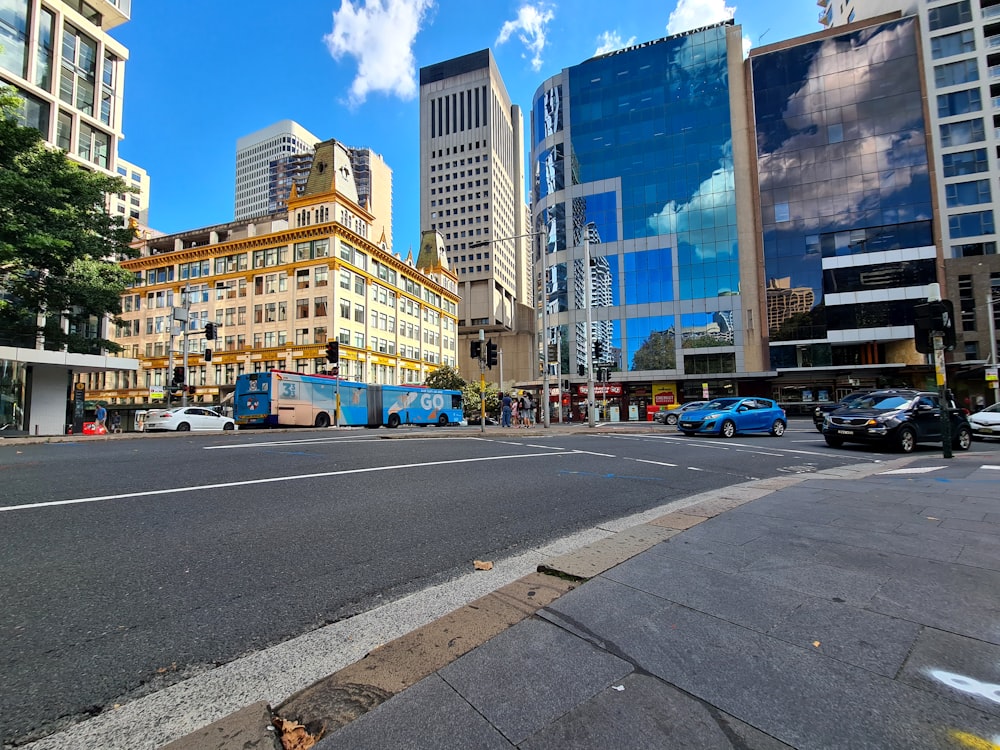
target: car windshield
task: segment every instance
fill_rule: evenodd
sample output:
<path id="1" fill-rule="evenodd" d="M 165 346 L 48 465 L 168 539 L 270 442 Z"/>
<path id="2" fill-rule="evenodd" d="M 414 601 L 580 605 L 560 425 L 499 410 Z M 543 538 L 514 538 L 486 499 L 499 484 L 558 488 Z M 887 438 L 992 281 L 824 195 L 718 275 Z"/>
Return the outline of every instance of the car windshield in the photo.
<path id="1" fill-rule="evenodd" d="M 842 401 L 840 405 L 847 406 L 853 406 L 862 401 L 863 401 L 868 394 L 856 394 L 845 397 Z"/>
<path id="2" fill-rule="evenodd" d="M 857 408 L 862 408 L 880 410 L 891 410 L 898 409 L 909 403 L 910 398 L 906 396 L 896 395 L 872 394 L 868 396 L 860 399 L 853 405 Z"/>
<path id="3" fill-rule="evenodd" d="M 997 403 L 985 408 L 980 410 L 980 412 L 1000 413 L 1000 403 Z"/>
<path id="4" fill-rule="evenodd" d="M 740 399 L 730 398 L 725 398 L 721 399 L 717 399 L 709 402 L 702 409 L 708 410 L 729 409 L 741 400 Z"/>

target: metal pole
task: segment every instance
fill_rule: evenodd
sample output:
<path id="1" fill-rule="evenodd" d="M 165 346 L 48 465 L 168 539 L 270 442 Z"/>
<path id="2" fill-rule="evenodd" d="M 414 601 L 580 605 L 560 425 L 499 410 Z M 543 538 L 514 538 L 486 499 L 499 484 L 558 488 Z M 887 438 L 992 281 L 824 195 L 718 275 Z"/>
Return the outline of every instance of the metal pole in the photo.
<path id="1" fill-rule="evenodd" d="M 485 407 L 485 376 L 484 371 L 485 341 L 485 333 L 483 329 L 479 330 L 480 351 L 479 364 L 481 377 L 480 380 L 480 418 L 481 432 L 485 433 L 485 420 L 486 416 Z"/>
<path id="2" fill-rule="evenodd" d="M 182 392 L 182 406 L 186 407 L 188 403 L 188 382 L 189 378 L 188 361 L 188 336 L 190 324 L 190 285 L 189 283 L 185 285 L 184 296 L 185 294 L 184 306 L 186 313 L 183 323 L 181 341 L 183 348 L 183 355 L 184 380 Z"/>
<path id="3" fill-rule="evenodd" d="M 548 358 L 550 336 L 547 313 L 548 303 L 548 284 L 547 253 L 544 245 L 539 243 L 542 264 L 541 281 L 541 297 L 542 313 L 541 317 L 542 327 L 542 348 L 544 352 L 543 385 L 542 393 L 543 407 L 543 428 L 550 428 L 550 404 L 549 363 Z"/>
<path id="4" fill-rule="evenodd" d="M 339 428 L 340 413 L 341 409 L 340 392 L 340 378 L 341 367 L 339 355 L 339 346 L 338 348 L 338 360 L 336 364 L 336 377 L 337 379 L 335 385 L 335 405 L 334 426 Z"/>
<path id="5" fill-rule="evenodd" d="M 561 361 L 561 334 L 557 336 L 557 371 L 556 369 L 558 385 L 557 410 L 559 423 L 562 424 L 564 420 L 562 404 L 563 399 Z"/>
<path id="6" fill-rule="evenodd" d="M 990 352 L 990 365 L 995 369 L 998 365 L 997 356 L 996 335 L 994 313 L 994 304 L 993 291 L 992 287 L 987 297 L 988 328 L 989 332 Z M 991 381 L 990 386 L 993 392 L 993 404 L 1000 403 L 1000 382 L 996 381 Z"/>
<path id="7" fill-rule="evenodd" d="M 595 414 L 594 383 L 592 327 L 591 284 L 589 226 L 584 226 L 584 268 L 585 280 L 586 332 L 585 340 L 588 384 L 587 400 L 588 424 L 591 428 L 595 426 Z"/>
<path id="8" fill-rule="evenodd" d="M 940 427 L 942 439 L 943 458 L 952 458 L 951 433 L 951 405 L 947 389 L 943 337 L 940 333 L 935 331 L 933 335 L 933 342 L 936 378 L 942 405 L 941 423 Z"/>

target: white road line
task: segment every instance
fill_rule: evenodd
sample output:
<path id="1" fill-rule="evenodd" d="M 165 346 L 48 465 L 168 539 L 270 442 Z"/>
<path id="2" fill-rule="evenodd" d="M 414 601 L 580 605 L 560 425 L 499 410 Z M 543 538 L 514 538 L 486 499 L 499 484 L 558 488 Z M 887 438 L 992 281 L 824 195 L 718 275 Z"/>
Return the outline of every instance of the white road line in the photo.
<path id="1" fill-rule="evenodd" d="M 994 470 L 1000 470 L 1000 465 L 981 465 L 980 467 L 981 469 Z"/>
<path id="2" fill-rule="evenodd" d="M 782 453 L 773 453 L 761 450 L 757 450 L 741 449 L 738 448 L 734 451 L 739 452 L 748 453 L 756 455 L 765 455 L 777 457 L 782 457 L 785 455 Z"/>
<path id="3" fill-rule="evenodd" d="M 694 471 L 704 471 L 706 470 L 698 467 L 689 466 L 688 469 Z"/>
<path id="4" fill-rule="evenodd" d="M 218 450 L 281 446 L 290 446 L 329 443 L 333 442 L 340 443 L 356 443 L 371 442 L 381 439 L 377 434 L 369 437 L 338 437 L 266 441 L 267 442 L 244 443 L 233 445 L 204 446 L 203 450 Z M 424 438 L 405 438 L 411 441 L 443 440 L 468 439 L 464 437 L 442 438 Z"/>
<path id="5" fill-rule="evenodd" d="M 576 451 L 567 451 L 563 453 L 537 453 L 447 460 L 374 467 L 274 477 L 260 479 L 162 489 L 102 496 L 8 506 L 0 506 L 0 512 L 13 511 L 139 497 L 174 494 L 252 485 L 349 475 L 457 464 L 527 458 L 569 455 L 577 453 Z"/>
<path id="6" fill-rule="evenodd" d="M 879 472 L 879 475 L 904 474 L 919 474 L 931 472 L 944 467 L 931 466 L 929 467 L 911 467 Z"/>
<path id="7" fill-rule="evenodd" d="M 615 454 L 610 454 L 594 452 L 590 451 L 577 450 L 573 453 L 577 453 L 602 457 L 614 458 L 617 457 Z"/>
<path id="8" fill-rule="evenodd" d="M 631 459 L 637 462 L 652 464 L 669 467 L 677 467 L 678 465 L 676 464 L 636 458 L 637 459 Z"/>

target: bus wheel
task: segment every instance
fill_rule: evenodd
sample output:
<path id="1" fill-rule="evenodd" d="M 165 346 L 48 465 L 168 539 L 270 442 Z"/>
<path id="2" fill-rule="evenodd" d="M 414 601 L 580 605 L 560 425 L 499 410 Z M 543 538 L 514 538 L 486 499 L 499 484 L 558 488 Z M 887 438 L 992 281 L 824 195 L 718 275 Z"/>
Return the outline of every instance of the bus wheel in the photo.
<path id="1" fill-rule="evenodd" d="M 315 426 L 319 428 L 325 428 L 329 427 L 331 423 L 329 415 L 324 412 L 320 412 L 316 417 L 315 422 Z"/>
<path id="2" fill-rule="evenodd" d="M 394 413 L 388 416 L 387 425 L 389 428 L 397 428 L 400 424 L 400 419 L 399 415 Z"/>
<path id="3" fill-rule="evenodd" d="M 448 415 L 446 414 L 441 414 L 438 419 L 438 425 L 443 427 L 448 426 L 449 422 Z"/>

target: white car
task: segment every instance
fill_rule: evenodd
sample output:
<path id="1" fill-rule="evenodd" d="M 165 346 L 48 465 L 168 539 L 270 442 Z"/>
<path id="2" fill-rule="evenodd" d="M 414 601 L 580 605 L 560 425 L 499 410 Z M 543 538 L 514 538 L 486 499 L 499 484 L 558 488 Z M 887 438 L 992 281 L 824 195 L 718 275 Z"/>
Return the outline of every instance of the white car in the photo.
<path id="1" fill-rule="evenodd" d="M 1000 438 L 1000 404 L 994 404 L 982 410 L 968 416 L 968 419 L 974 438 L 995 437 Z"/>
<path id="2" fill-rule="evenodd" d="M 211 409 L 193 406 L 156 410 L 151 410 L 148 414 L 145 421 L 145 431 L 152 431 L 168 430 L 173 431 L 230 431 L 235 429 L 235 423 L 232 418 L 226 417 Z"/>

